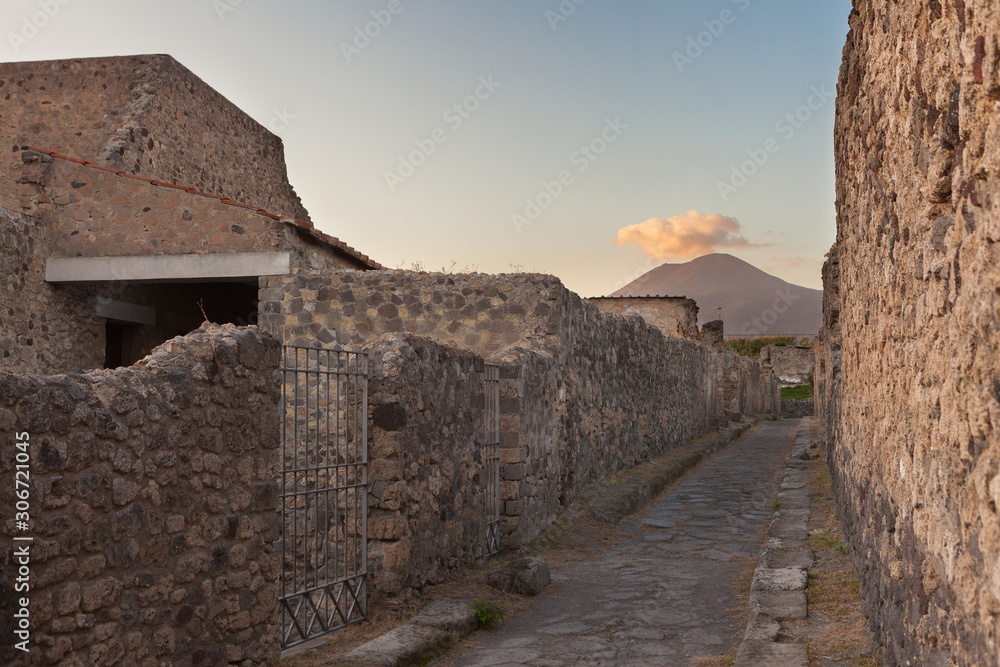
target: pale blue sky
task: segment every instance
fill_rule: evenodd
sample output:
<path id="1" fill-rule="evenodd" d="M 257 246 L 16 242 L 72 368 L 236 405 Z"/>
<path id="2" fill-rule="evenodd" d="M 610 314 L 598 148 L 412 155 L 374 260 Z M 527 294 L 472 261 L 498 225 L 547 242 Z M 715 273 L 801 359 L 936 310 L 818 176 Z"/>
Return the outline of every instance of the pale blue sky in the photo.
<path id="1" fill-rule="evenodd" d="M 737 218 L 751 247 L 720 248 L 792 282 L 818 288 L 820 264 L 835 235 L 832 136 L 836 79 L 850 10 L 850 0 L 618 0 L 358 0 L 278 2 L 239 0 L 5 0 L 0 9 L 0 60 L 29 60 L 167 52 L 284 139 L 290 178 L 318 226 L 389 266 L 464 267 L 499 273 L 515 267 L 556 274 L 571 288 L 587 296 L 608 293 L 658 264 L 636 245 L 614 246 L 617 230 L 653 218 L 671 218 L 691 210 Z M 724 200 L 717 186 L 756 151 L 759 161 L 768 138 L 774 154 Z M 12 46 L 10 34 L 25 35 L 25 22 L 47 5 L 54 16 L 29 39 Z M 779 120 L 798 111 L 800 119 L 778 127 Z M 419 167 L 400 169 L 401 156 Z M 452 108 L 478 93 L 461 112 Z M 580 152 L 590 142 L 601 154 Z M 373 38 L 354 40 L 367 27 Z M 547 206 L 533 211 L 525 199 Z"/>

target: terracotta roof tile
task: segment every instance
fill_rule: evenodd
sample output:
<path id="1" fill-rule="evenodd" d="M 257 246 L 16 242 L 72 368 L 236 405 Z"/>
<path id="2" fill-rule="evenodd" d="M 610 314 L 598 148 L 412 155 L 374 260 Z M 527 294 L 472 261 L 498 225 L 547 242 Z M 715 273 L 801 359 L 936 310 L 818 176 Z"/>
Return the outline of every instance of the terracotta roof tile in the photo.
<path id="1" fill-rule="evenodd" d="M 88 163 L 84 160 L 79 159 L 70 157 L 55 153 L 49 153 L 50 156 L 54 158 L 65 160 L 82 164 L 86 164 Z M 38 152 L 44 152 L 43 150 Z"/>
<path id="2" fill-rule="evenodd" d="M 372 260 L 366 255 L 349 246 L 344 242 L 330 235 L 320 231 L 309 221 L 274 214 L 256 206 L 234 201 L 225 196 L 199 191 L 191 187 L 161 181 L 114 169 L 76 158 L 67 156 L 29 145 L 28 150 L 47 155 L 52 158 L 76 163 L 89 168 L 113 173 L 119 176 L 147 182 L 155 186 L 182 190 L 194 195 L 218 200 L 223 204 L 248 209 L 260 215 L 275 219 L 303 230 L 315 240 L 340 251 L 372 269 L 382 269 L 382 265 Z"/>

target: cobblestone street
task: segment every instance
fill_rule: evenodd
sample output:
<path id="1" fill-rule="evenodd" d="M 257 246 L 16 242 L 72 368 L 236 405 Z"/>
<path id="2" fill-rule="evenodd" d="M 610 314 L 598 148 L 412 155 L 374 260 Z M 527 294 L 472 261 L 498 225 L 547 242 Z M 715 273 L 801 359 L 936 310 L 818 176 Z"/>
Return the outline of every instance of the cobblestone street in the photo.
<path id="1" fill-rule="evenodd" d="M 696 658 L 734 654 L 747 618 L 733 611 L 737 604 L 736 580 L 748 559 L 755 559 L 760 552 L 763 530 L 774 509 L 773 504 L 799 419 L 764 423 L 694 471 L 642 514 L 621 525 L 632 537 L 597 558 L 572 564 L 553 574 L 553 585 L 536 599 L 534 608 L 510 621 L 495 632 L 477 636 L 478 648 L 453 663 L 465 667 L 487 667 L 514 665 L 686 665 Z"/>

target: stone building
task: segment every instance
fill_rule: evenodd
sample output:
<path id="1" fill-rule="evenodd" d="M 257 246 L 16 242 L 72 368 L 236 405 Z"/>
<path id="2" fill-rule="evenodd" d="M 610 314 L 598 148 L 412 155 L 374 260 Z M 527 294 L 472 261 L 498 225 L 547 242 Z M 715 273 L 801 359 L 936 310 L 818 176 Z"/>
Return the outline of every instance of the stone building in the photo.
<path id="1" fill-rule="evenodd" d="M 257 321 L 259 278 L 294 273 L 303 268 L 379 269 L 373 260 L 315 228 L 287 179 L 281 141 L 169 56 L 138 56 L 0 64 L 0 131 L 12 141 L 0 160 L 0 258 L 6 311 L 0 319 L 2 367 L 17 371 L 47 372 L 130 365 L 164 341 L 197 328 L 202 321 L 245 324 Z"/>
<path id="2" fill-rule="evenodd" d="M 587 299 L 602 311 L 622 315 L 638 315 L 661 330 L 665 336 L 687 338 L 696 341 L 699 337 L 698 320 L 699 308 L 695 300 L 684 297 L 648 296 L 646 297 L 598 297 Z"/>

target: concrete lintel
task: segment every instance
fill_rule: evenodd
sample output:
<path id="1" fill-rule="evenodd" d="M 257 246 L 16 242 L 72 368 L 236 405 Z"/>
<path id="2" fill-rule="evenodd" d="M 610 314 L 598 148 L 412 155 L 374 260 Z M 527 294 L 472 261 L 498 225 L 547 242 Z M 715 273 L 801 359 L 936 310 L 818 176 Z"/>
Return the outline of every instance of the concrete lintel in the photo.
<path id="1" fill-rule="evenodd" d="M 78 257 L 70 258 L 50 258 L 46 264 L 46 281 L 52 283 L 126 281 L 155 282 L 231 281 L 270 275 L 285 275 L 291 272 L 290 252 L 260 252 L 256 253 L 229 253 L 129 256 Z"/>
<path id="2" fill-rule="evenodd" d="M 95 309 L 97 316 L 111 320 L 148 325 L 156 325 L 156 310 L 151 307 L 128 303 L 102 297 L 97 297 Z"/>

